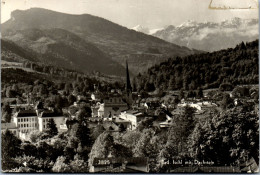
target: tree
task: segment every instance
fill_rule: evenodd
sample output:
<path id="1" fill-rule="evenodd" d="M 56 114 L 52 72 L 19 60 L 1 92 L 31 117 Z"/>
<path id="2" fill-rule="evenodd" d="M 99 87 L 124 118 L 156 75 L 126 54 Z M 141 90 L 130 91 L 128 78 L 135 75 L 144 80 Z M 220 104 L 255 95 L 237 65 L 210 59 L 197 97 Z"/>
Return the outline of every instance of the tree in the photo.
<path id="1" fill-rule="evenodd" d="M 200 126 L 197 124 L 191 138 L 189 143 L 190 147 L 189 151 L 194 157 L 196 159 L 200 161 L 205 160 L 213 161 L 217 165 L 238 165 L 251 158 L 252 157 L 256 160 L 258 160 L 259 152 L 259 123 L 258 116 L 247 109 L 240 106 L 230 109 L 229 109 L 218 115 L 213 116 L 213 118 L 208 120 L 204 125 Z"/>
<path id="2" fill-rule="evenodd" d="M 69 105 L 73 105 L 74 101 L 75 103 L 77 99 L 76 98 L 74 95 L 70 94 L 68 97 L 68 99 Z"/>
<path id="3" fill-rule="evenodd" d="M 121 123 L 119 126 L 119 132 L 123 132 L 126 131 L 126 127 Z"/>
<path id="4" fill-rule="evenodd" d="M 137 90 L 136 78 L 133 78 L 133 83 L 132 81 L 133 87 L 133 92 L 136 92 Z"/>
<path id="5" fill-rule="evenodd" d="M 144 86 L 145 91 L 150 92 L 155 90 L 155 87 L 153 83 L 146 82 L 145 87 Z"/>
<path id="6" fill-rule="evenodd" d="M 151 172 L 155 171 L 155 169 L 157 162 L 156 160 L 159 153 L 159 152 L 162 148 L 163 143 L 165 140 L 157 136 L 155 136 L 155 131 L 152 129 L 147 129 L 143 130 L 142 134 L 136 145 L 133 149 L 133 156 L 136 157 L 145 157 L 149 158 L 149 167 Z"/>
<path id="7" fill-rule="evenodd" d="M 152 118 L 146 118 L 140 122 L 137 128 L 137 130 L 141 131 L 147 128 L 151 128 L 153 126 L 153 122 L 155 120 Z"/>
<path id="8" fill-rule="evenodd" d="M 93 164 L 94 158 L 96 157 L 103 158 L 107 158 L 108 156 L 112 151 L 114 143 L 114 139 L 113 136 L 111 136 L 109 132 L 103 132 L 95 141 L 94 145 L 93 145 L 90 153 L 89 156 L 88 164 L 90 168 Z"/>
<path id="9" fill-rule="evenodd" d="M 225 109 L 230 108 L 234 106 L 233 101 L 233 100 L 228 94 L 224 94 L 223 99 L 222 97 L 221 105 L 222 109 Z"/>
<path id="10" fill-rule="evenodd" d="M 8 103 L 4 103 L 2 107 L 2 113 L 7 112 L 9 114 L 13 113 L 12 112 L 12 109 L 11 109 L 9 104 Z"/>
<path id="11" fill-rule="evenodd" d="M 105 131 L 105 127 L 104 129 L 103 125 L 99 124 L 92 130 L 92 135 L 91 135 L 94 141 L 95 140 L 96 140 L 98 136 L 104 132 Z"/>
<path id="12" fill-rule="evenodd" d="M 86 106 L 82 107 L 81 107 L 78 113 L 77 117 L 79 122 L 81 123 L 87 119 L 87 118 L 91 117 L 92 113 L 92 111 L 90 107 Z"/>
<path id="13" fill-rule="evenodd" d="M 52 137 L 58 134 L 58 130 L 54 121 L 55 120 L 51 118 L 48 122 L 47 125 L 47 129 L 48 127 L 47 133 L 48 133 L 50 137 Z"/>
<path id="14" fill-rule="evenodd" d="M 168 90 L 174 90 L 175 88 L 175 82 L 173 74 L 172 77 L 171 75 L 169 81 L 168 86 Z"/>
<path id="15" fill-rule="evenodd" d="M 12 98 L 16 97 L 17 93 L 17 92 L 13 90 L 9 87 L 6 89 L 6 97 L 11 98 Z"/>
<path id="16" fill-rule="evenodd" d="M 85 160 L 83 160 L 77 153 L 74 157 L 74 160 L 70 162 L 70 167 L 72 168 L 71 172 L 76 173 L 85 173 L 89 172 L 88 164 L 87 164 Z"/>
<path id="17" fill-rule="evenodd" d="M 171 163 L 174 157 L 178 156 L 178 147 L 179 141 L 176 137 L 176 132 L 174 128 L 170 128 L 167 132 L 167 136 L 168 136 L 165 144 L 163 144 L 163 148 L 161 149 L 160 150 L 158 155 L 157 160 L 160 164 L 157 166 L 158 172 L 159 170 L 164 168 L 164 163 L 165 161 L 169 161 Z M 174 166 L 171 164 L 167 165 L 170 166 Z M 168 166 L 167 168 L 169 168 Z"/>
<path id="18" fill-rule="evenodd" d="M 222 83 L 221 85 L 220 83 L 219 89 L 222 91 L 229 91 L 233 90 L 233 85 L 230 83 Z"/>
<path id="19" fill-rule="evenodd" d="M 195 124 L 194 116 L 195 110 L 195 108 L 189 106 L 185 106 L 184 109 L 184 115 L 183 113 L 180 117 L 182 118 L 180 120 L 185 123 L 184 128 L 185 132 L 185 136 L 188 137 L 191 132 L 193 131 Z"/>
<path id="20" fill-rule="evenodd" d="M 199 87 L 197 91 L 197 97 L 202 98 L 203 96 L 203 92 L 201 87 Z"/>
<path id="21" fill-rule="evenodd" d="M 64 91 L 65 89 L 66 94 L 69 94 L 71 90 L 72 87 L 70 83 L 66 83 L 65 86 Z"/>
<path id="22" fill-rule="evenodd" d="M 2 133 L 1 138 L 2 140 L 1 145 L 1 149 L 2 165 L 2 169 L 5 170 L 5 169 L 9 169 L 11 165 L 12 164 L 14 163 L 12 158 L 13 158 L 20 155 L 20 152 L 21 140 L 19 139 L 15 136 L 8 130 L 7 130 L 3 132 Z"/>
<path id="23" fill-rule="evenodd" d="M 136 130 L 131 130 L 133 131 L 129 131 L 123 134 L 125 135 L 122 136 L 122 140 L 124 141 L 122 141 L 126 146 L 132 150 L 133 150 L 133 149 L 136 145 L 140 138 L 142 134 L 140 131 Z"/>
<path id="24" fill-rule="evenodd" d="M 2 117 L 5 122 L 10 123 L 11 121 L 11 114 L 7 113 L 9 112 L 5 112 L 1 114 L 4 115 Z"/>
<path id="25" fill-rule="evenodd" d="M 29 133 L 29 138 L 32 143 L 36 143 L 40 138 L 41 132 L 39 130 L 35 130 Z"/>
<path id="26" fill-rule="evenodd" d="M 181 89 L 179 95 L 179 99 L 183 99 L 185 96 L 184 91 L 185 90 Z"/>
<path id="27" fill-rule="evenodd" d="M 81 122 L 78 124 L 78 128 L 76 132 L 76 136 L 79 140 L 81 144 L 83 147 L 86 146 L 90 147 L 92 146 L 92 142 L 93 142 L 90 134 L 90 130 L 85 122 Z"/>
<path id="28" fill-rule="evenodd" d="M 61 157 L 58 157 L 52 169 L 53 172 L 63 173 L 62 172 L 66 173 L 71 172 L 71 168 L 70 165 L 66 164 L 65 162 L 66 160 L 64 156 L 59 156 Z"/>
<path id="29" fill-rule="evenodd" d="M 17 84 L 13 84 L 12 86 L 12 90 L 17 92 L 18 91 L 19 91 L 18 85 Z"/>

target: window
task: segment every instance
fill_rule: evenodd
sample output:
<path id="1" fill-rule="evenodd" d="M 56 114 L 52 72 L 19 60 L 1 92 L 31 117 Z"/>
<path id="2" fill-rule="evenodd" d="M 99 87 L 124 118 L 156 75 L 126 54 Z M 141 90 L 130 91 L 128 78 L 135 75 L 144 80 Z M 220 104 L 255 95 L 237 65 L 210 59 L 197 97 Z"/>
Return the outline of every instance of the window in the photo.
<path id="1" fill-rule="evenodd" d="M 18 119 L 18 122 L 20 122 L 20 119 Z"/>
<path id="2" fill-rule="evenodd" d="M 21 119 L 21 122 L 23 122 L 23 119 Z"/>
<path id="3" fill-rule="evenodd" d="M 27 126 L 28 127 L 29 127 L 28 123 Z"/>
<path id="4" fill-rule="evenodd" d="M 20 124 L 18 124 L 19 129 L 20 128 Z"/>
<path id="5" fill-rule="evenodd" d="M 32 121 L 34 121 L 34 118 L 32 118 Z"/>

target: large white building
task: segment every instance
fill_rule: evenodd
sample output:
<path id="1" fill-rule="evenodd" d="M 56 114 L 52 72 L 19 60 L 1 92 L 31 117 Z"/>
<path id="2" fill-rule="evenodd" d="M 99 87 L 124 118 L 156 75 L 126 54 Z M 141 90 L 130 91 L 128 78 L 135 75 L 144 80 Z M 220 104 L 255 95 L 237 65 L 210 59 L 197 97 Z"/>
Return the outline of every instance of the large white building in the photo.
<path id="1" fill-rule="evenodd" d="M 120 118 L 124 120 L 129 121 L 131 122 L 131 126 L 130 130 L 133 130 L 137 128 L 138 122 L 139 122 L 144 119 L 145 119 L 146 115 L 141 112 L 133 110 L 130 110 L 126 111 L 121 112 L 120 116 L 119 114 L 119 118 Z"/>
<path id="2" fill-rule="evenodd" d="M 58 130 L 59 131 L 65 130 L 64 129 L 64 127 L 63 127 L 66 121 L 65 117 L 61 114 L 56 113 L 50 110 L 44 110 L 40 111 L 36 110 L 24 110 L 22 111 L 16 112 L 13 118 L 14 123 L 16 127 L 17 127 L 19 132 L 24 133 L 28 133 L 34 130 L 36 130 L 43 131 L 47 129 L 47 124 L 50 119 L 53 119 L 55 123 Z"/>
<path id="3" fill-rule="evenodd" d="M 63 115 L 58 113 L 54 113 L 53 111 L 48 111 L 50 110 L 41 112 L 38 118 L 39 127 L 39 131 L 43 131 L 49 128 L 47 128 L 47 123 L 52 119 L 53 119 L 55 123 L 58 130 L 58 131 L 62 131 L 63 130 L 62 128 L 65 123 L 66 123 L 66 119 Z"/>
<path id="4" fill-rule="evenodd" d="M 27 133 L 38 129 L 38 119 L 37 114 L 35 110 L 24 110 L 22 111 L 16 112 L 13 119 L 16 126 L 17 127 L 18 127 L 19 132 L 23 133 Z"/>

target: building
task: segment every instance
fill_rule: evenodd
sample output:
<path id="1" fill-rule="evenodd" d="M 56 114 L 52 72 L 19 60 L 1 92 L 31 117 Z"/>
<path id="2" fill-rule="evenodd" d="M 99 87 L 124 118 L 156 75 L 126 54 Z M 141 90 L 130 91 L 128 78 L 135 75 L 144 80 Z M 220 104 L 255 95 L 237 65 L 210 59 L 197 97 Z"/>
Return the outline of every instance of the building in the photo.
<path id="1" fill-rule="evenodd" d="M 130 130 L 133 130 L 137 128 L 138 122 L 139 122 L 147 117 L 148 116 L 143 113 L 139 111 L 133 110 L 130 110 L 126 111 L 121 112 L 120 116 L 119 114 L 119 118 L 124 120 L 129 121 L 131 122 L 131 126 L 129 127 L 128 125 L 128 128 L 130 128 Z"/>
<path id="2" fill-rule="evenodd" d="M 17 127 L 19 128 L 19 132 L 24 133 L 28 133 L 34 130 L 38 130 L 38 118 L 37 114 L 35 110 L 24 110 L 15 113 L 13 119 L 16 126 Z"/>
<path id="3" fill-rule="evenodd" d="M 19 133 L 18 128 L 15 124 L 16 123 L 1 123 L 1 133 L 7 130 L 8 130 L 16 136 L 19 137 Z"/>
<path id="4" fill-rule="evenodd" d="M 120 125 L 123 125 L 126 130 L 131 130 L 132 129 L 131 125 L 132 127 L 131 121 L 129 121 L 122 119 L 118 118 L 114 118 L 112 121 L 116 124 L 117 124 L 119 128 Z"/>
<path id="5" fill-rule="evenodd" d="M 111 94 L 104 99 L 104 103 L 102 104 L 100 104 L 100 106 L 98 110 L 98 117 L 112 118 L 112 117 L 120 115 L 121 112 L 128 109 L 128 107 L 127 103 L 124 102 L 122 96 L 120 94 L 114 93 L 115 94 Z"/>
<path id="6" fill-rule="evenodd" d="M 64 116 L 60 113 L 53 112 L 52 110 L 24 110 L 15 113 L 13 118 L 14 122 L 14 125 L 18 128 L 18 132 L 27 134 L 28 133 L 35 130 L 43 131 L 47 129 L 47 124 L 50 119 L 53 119 L 56 124 L 58 131 L 62 131 L 66 130 L 66 126 L 65 128 L 64 125 L 66 122 L 66 120 Z"/>
<path id="7" fill-rule="evenodd" d="M 90 96 L 92 100 L 97 102 L 101 102 L 101 100 L 103 96 L 100 92 L 95 92 L 90 95 L 92 96 Z"/>
<path id="8" fill-rule="evenodd" d="M 166 121 L 159 123 L 160 128 L 168 128 L 172 126 L 172 121 L 170 120 L 166 120 Z"/>
<path id="9" fill-rule="evenodd" d="M 100 108 L 100 104 L 98 101 L 98 103 L 91 106 L 92 113 L 92 117 L 98 117 L 99 115 L 98 116 L 98 111 Z"/>
<path id="10" fill-rule="evenodd" d="M 160 107 L 162 105 L 160 103 L 155 101 L 150 101 L 152 102 L 147 102 L 144 104 L 144 108 L 145 107 L 148 109 L 156 109 Z"/>
<path id="11" fill-rule="evenodd" d="M 63 130 L 64 130 L 64 125 L 66 122 L 65 118 L 61 113 L 57 113 L 50 110 L 46 110 L 46 111 L 41 112 L 38 118 L 38 121 L 39 131 L 43 131 L 47 129 L 47 123 L 52 119 L 53 119 L 59 132 Z"/>

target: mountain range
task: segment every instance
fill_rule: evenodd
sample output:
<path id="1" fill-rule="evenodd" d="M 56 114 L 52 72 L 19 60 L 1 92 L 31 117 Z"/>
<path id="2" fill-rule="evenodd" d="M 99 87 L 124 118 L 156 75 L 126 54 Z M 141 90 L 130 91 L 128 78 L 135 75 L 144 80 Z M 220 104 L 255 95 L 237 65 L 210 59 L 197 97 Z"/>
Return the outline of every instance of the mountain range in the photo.
<path id="1" fill-rule="evenodd" d="M 210 52 L 228 48 L 233 48 L 239 43 L 243 41 L 248 42 L 258 39 L 259 34 L 258 31 L 258 25 L 259 19 L 243 19 L 235 17 L 235 18 L 217 23 L 218 22 L 198 22 L 190 20 L 185 22 L 178 26 L 170 25 L 162 29 L 157 29 L 149 30 L 148 28 L 140 26 L 140 24 L 138 28 L 133 29 L 142 32 L 146 32 L 146 33 L 157 37 L 169 42 L 183 46 L 196 49 Z M 140 30 L 144 28 L 146 30 Z"/>
<path id="2" fill-rule="evenodd" d="M 145 70 L 155 64 L 166 59 L 170 56 L 181 56 L 190 55 L 196 53 L 200 53 L 200 51 L 181 46 L 176 45 L 155 37 L 131 30 L 102 18 L 87 14 L 79 15 L 74 15 L 62 13 L 40 8 L 32 8 L 27 10 L 16 10 L 11 13 L 11 18 L 2 25 L 2 39 L 8 41 L 15 43 L 16 45 L 37 57 L 38 61 L 44 62 L 58 66 L 75 69 L 84 72 L 98 71 L 104 73 L 114 75 L 124 75 L 125 60 L 128 59 L 129 68 L 132 74 L 136 74 Z"/>

